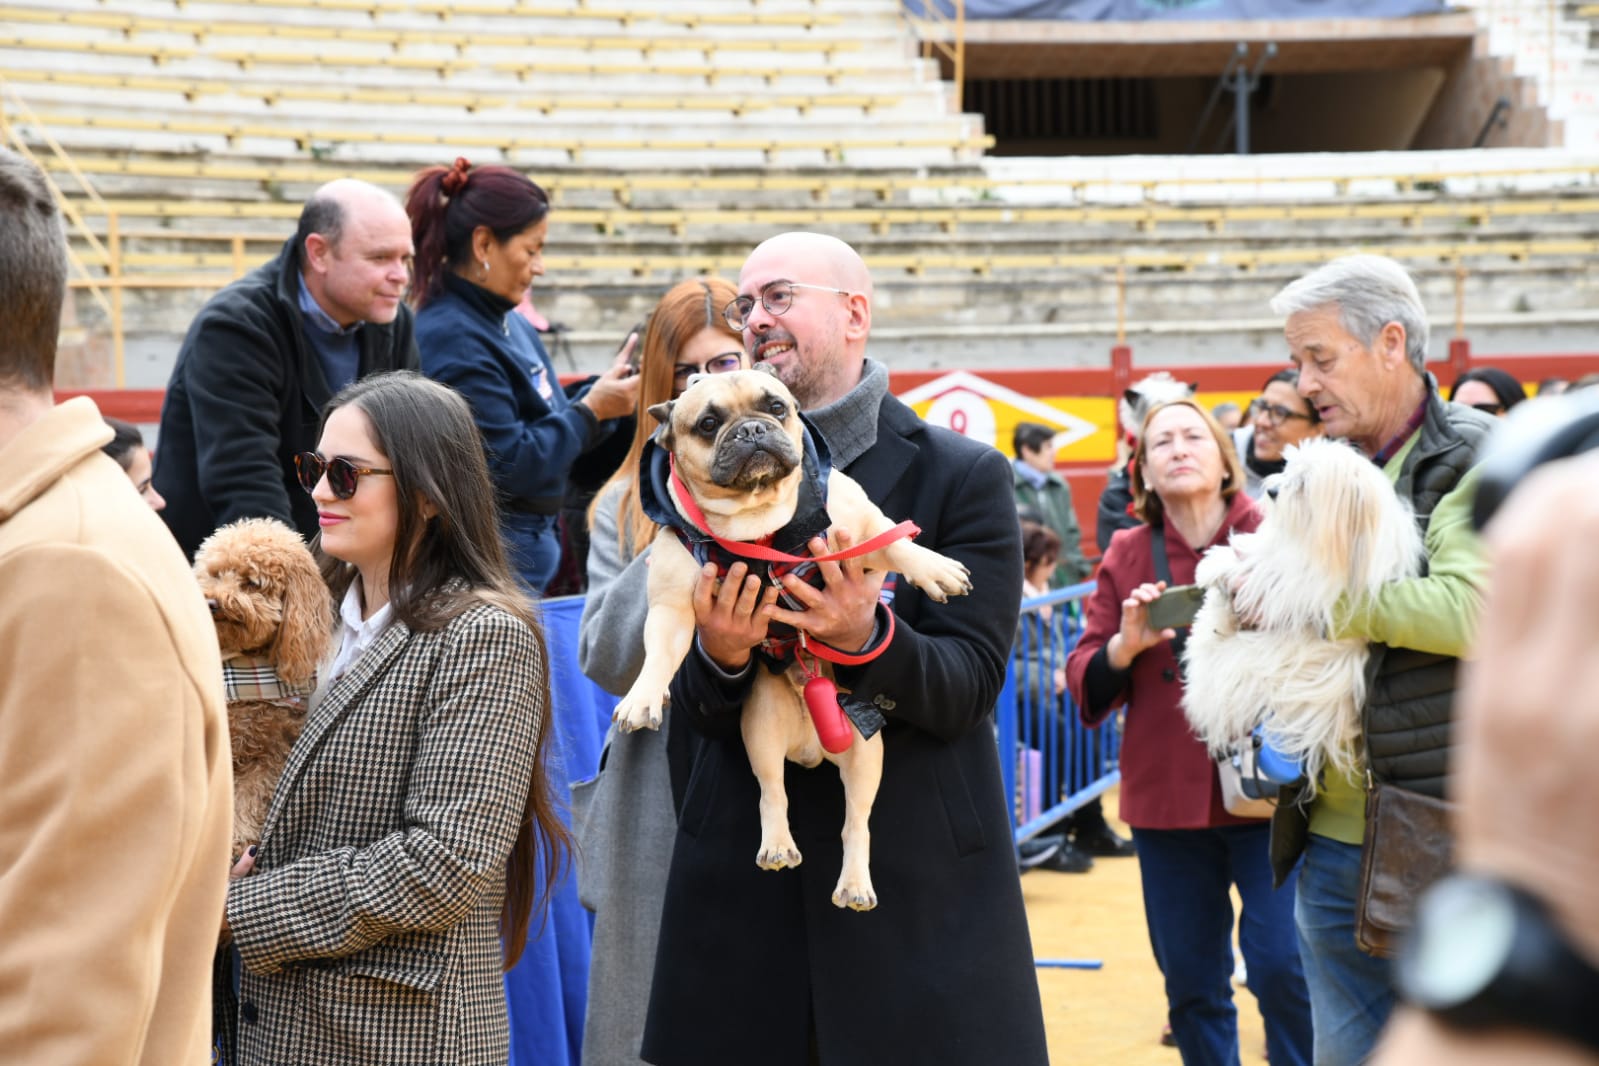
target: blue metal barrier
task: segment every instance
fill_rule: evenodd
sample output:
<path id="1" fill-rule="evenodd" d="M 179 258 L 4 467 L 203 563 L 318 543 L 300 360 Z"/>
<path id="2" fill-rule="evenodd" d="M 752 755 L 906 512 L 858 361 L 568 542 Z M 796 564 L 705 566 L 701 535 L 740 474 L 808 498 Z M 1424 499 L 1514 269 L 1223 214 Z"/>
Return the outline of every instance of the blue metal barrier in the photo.
<path id="1" fill-rule="evenodd" d="M 1094 582 L 1085 582 L 1023 600 L 1016 642 L 996 711 L 997 733 L 1004 787 L 1011 800 L 1015 840 L 1027 840 L 1114 786 L 1120 780 L 1119 763 L 1120 729 L 1114 719 L 1091 731 L 1082 725 L 1069 692 L 1055 693 L 1054 673 L 1063 668 L 1082 631 L 1082 602 L 1095 590 Z"/>

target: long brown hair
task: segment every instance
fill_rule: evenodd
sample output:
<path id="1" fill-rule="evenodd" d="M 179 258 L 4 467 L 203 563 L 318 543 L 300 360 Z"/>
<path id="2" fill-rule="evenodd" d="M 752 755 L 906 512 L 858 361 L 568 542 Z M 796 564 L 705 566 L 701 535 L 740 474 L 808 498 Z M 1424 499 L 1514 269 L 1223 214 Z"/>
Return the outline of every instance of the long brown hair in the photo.
<path id="1" fill-rule="evenodd" d="M 1244 486 L 1245 476 L 1231 437 L 1205 408 L 1192 398 L 1182 398 L 1155 405 L 1147 413 L 1142 424 L 1139 441 L 1130 466 L 1134 513 L 1145 522 L 1153 526 L 1163 522 L 1165 508 L 1157 491 L 1145 487 L 1144 481 L 1147 458 L 1147 428 L 1155 416 L 1172 407 L 1181 406 L 1194 410 L 1201 418 L 1216 442 L 1223 462 L 1224 474 L 1220 487 L 1220 494 L 1224 502 L 1230 502 Z"/>
<path id="2" fill-rule="evenodd" d="M 523 950 L 534 908 L 543 916 L 573 840 L 557 813 L 548 766 L 549 738 L 553 731 L 547 645 L 530 593 L 513 577 L 499 532 L 499 515 L 479 433 L 467 402 L 453 390 L 407 370 L 367 377 L 339 392 L 323 411 L 323 420 L 340 407 L 355 406 L 367 417 L 374 441 L 394 477 L 398 510 L 395 553 L 391 561 L 388 584 L 392 614 L 415 632 L 434 632 L 473 606 L 490 603 L 521 621 L 532 634 L 545 669 L 538 671 L 536 698 L 544 712 L 517 836 L 508 860 L 501 918 L 505 969 L 513 967 Z M 341 598 L 357 575 L 355 567 L 320 552 L 320 537 L 316 545 L 323 576 L 336 599 Z M 542 871 L 543 888 L 536 890 L 535 873 Z M 430 517 L 423 511 L 424 500 L 437 512 Z"/>
<path id="3" fill-rule="evenodd" d="M 682 281 L 667 292 L 651 313 L 639 343 L 640 382 L 634 438 L 621 465 L 595 497 L 587 515 L 591 528 L 598 503 L 618 483 L 625 485 L 618 509 L 618 548 L 624 556 L 635 556 L 651 543 L 658 528 L 643 512 L 637 488 L 637 474 L 640 456 L 657 423 L 647 409 L 675 397 L 674 374 L 677 356 L 696 335 L 708 328 L 724 333 L 743 348 L 742 335 L 726 323 L 721 310 L 737 296 L 735 285 L 723 279 L 709 276 Z"/>
<path id="4" fill-rule="evenodd" d="M 411 221 L 415 252 L 412 302 L 419 309 L 442 292 L 444 273 L 468 264 L 472 257 L 472 238 L 477 226 L 487 226 L 500 245 L 547 217 L 550 205 L 545 191 L 519 171 L 498 164 L 474 168 L 465 158 L 457 158 L 453 166 L 433 166 L 418 172 L 407 193 L 404 206 Z"/>

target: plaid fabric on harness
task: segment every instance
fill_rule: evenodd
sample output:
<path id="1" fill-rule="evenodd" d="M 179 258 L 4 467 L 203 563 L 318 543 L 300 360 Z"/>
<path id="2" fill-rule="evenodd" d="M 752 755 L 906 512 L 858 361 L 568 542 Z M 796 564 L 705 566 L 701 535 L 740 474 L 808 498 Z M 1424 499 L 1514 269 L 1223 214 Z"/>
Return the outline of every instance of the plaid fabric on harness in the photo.
<path id="1" fill-rule="evenodd" d="M 245 700 L 285 701 L 302 699 L 310 695 L 316 687 L 316 679 L 314 675 L 304 683 L 292 684 L 279 677 L 271 661 L 265 657 L 249 656 L 242 653 L 232 653 L 223 659 L 223 675 L 226 700 L 230 703 Z"/>

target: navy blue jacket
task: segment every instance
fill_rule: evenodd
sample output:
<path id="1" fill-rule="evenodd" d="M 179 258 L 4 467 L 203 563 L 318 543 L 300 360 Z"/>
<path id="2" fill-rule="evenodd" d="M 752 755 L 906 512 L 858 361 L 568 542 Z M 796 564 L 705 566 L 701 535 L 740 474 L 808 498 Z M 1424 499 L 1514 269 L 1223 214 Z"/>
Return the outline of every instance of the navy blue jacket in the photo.
<path id="1" fill-rule="evenodd" d="M 508 301 L 453 274 L 444 275 L 445 290 L 422 307 L 415 318 L 422 373 L 461 392 L 469 402 L 483 437 L 490 471 L 498 491 L 508 542 L 545 535 L 564 498 L 568 474 L 575 460 L 614 429 L 614 420 L 599 424 L 588 407 L 567 400 L 536 330 Z M 551 386 L 549 401 L 534 386 L 534 372 L 541 368 Z"/>

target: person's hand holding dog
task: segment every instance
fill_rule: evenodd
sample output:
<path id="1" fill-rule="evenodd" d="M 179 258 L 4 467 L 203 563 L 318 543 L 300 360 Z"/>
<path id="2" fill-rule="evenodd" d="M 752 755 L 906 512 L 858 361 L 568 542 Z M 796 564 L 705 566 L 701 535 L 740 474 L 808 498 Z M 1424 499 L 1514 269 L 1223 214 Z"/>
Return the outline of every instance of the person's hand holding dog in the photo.
<path id="1" fill-rule="evenodd" d="M 1108 664 L 1115 670 L 1128 670 L 1138 655 L 1164 641 L 1174 639 L 1175 629 L 1153 630 L 1148 623 L 1148 605 L 1158 599 L 1167 587 L 1164 581 L 1138 585 L 1122 603 L 1121 631 L 1111 637 L 1105 647 Z"/>
<path id="2" fill-rule="evenodd" d="M 783 586 L 792 598 L 803 604 L 803 611 L 774 607 L 769 614 L 770 619 L 803 630 L 812 638 L 845 652 L 852 653 L 862 650 L 872 637 L 875 625 L 875 614 L 886 573 L 880 572 L 866 573 L 861 557 L 837 561 L 824 561 L 817 564 L 824 580 L 823 588 L 817 589 L 791 573 L 783 576 Z M 814 556 L 820 556 L 849 548 L 854 542 L 848 531 L 840 528 L 832 531 L 833 546 L 821 537 L 814 537 L 808 545 Z"/>
<path id="3" fill-rule="evenodd" d="M 777 591 L 775 585 L 762 592 L 760 579 L 750 572 L 747 564 L 739 560 L 729 567 L 726 577 L 719 580 L 716 565 L 709 562 L 703 567 L 693 593 L 693 604 L 700 645 L 705 654 L 722 669 L 735 672 L 747 665 L 753 650 L 765 637 Z"/>

